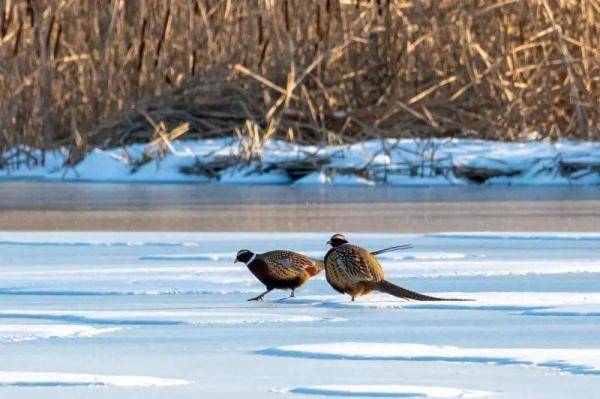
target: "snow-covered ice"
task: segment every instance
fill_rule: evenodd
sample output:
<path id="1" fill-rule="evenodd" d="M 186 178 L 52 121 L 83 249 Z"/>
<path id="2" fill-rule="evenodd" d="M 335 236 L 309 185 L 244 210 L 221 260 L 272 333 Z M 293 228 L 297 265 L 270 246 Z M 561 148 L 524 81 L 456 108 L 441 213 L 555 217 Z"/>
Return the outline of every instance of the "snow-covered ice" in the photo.
<path id="1" fill-rule="evenodd" d="M 5 342 L 18 342 L 42 339 L 58 338 L 81 337 L 91 337 L 101 334 L 114 332 L 121 329 L 116 327 L 106 328 L 99 328 L 85 325 L 67 324 L 0 324 L 0 343 Z"/>
<path id="2" fill-rule="evenodd" d="M 260 323 L 288 323 L 330 321 L 339 321 L 340 319 L 297 314 L 281 314 L 237 312 L 208 310 L 207 311 L 185 310 L 155 311 L 157 310 L 129 311 L 114 310 L 108 311 L 68 311 L 46 310 L 25 310 L 0 310 L 0 319 L 24 319 L 69 321 L 95 324 L 124 325 L 171 325 L 194 324 L 237 324 Z M 100 330 L 86 333 L 87 334 L 104 332 Z M 76 332 L 70 334 L 76 336 L 81 335 Z M 3 327 L 0 326 L 0 333 Z"/>
<path id="3" fill-rule="evenodd" d="M 315 386 L 297 387 L 289 389 L 281 389 L 282 394 L 288 392 L 300 394 L 343 397 L 378 397 L 399 398 L 397 397 L 410 398 L 455 399 L 468 399 L 483 398 L 492 395 L 493 392 L 431 386 L 397 385 L 323 385 L 319 386 Z"/>
<path id="4" fill-rule="evenodd" d="M 496 240 L 500 239 L 521 240 L 587 240 L 600 242 L 600 233 L 589 233 L 545 232 L 459 232 L 446 232 L 442 233 L 432 233 L 427 235 L 431 237 L 453 239 L 477 239 L 475 240 L 490 239 Z"/>
<path id="5" fill-rule="evenodd" d="M 386 294 L 378 293 L 363 297 L 353 302 L 348 302 L 342 297 L 336 295 L 320 296 L 306 296 L 302 298 L 290 298 L 284 301 L 291 304 L 308 305 L 337 308 L 410 309 L 430 309 L 441 310 L 445 309 L 464 310 L 514 311 L 518 314 L 529 315 L 584 315 L 593 316 L 600 312 L 600 293 L 554 292 L 491 292 L 437 292 L 433 294 L 445 298 L 460 298 L 469 300 L 457 302 L 452 301 L 424 302 L 409 301 L 392 297 Z"/>
<path id="6" fill-rule="evenodd" d="M 0 371 L 0 387 L 65 387 L 88 386 L 141 387 L 168 387 L 186 385 L 191 382 L 179 379 L 172 379 L 142 376 L 108 375 L 97 375 L 65 373 L 39 372 L 26 372 Z"/>
<path id="7" fill-rule="evenodd" d="M 549 307 L 545 307 L 534 309 L 525 310 L 520 314 L 535 316 L 596 316 L 596 317 L 600 316 L 600 304 L 596 303 L 590 304 Z"/>
<path id="8" fill-rule="evenodd" d="M 600 375 L 600 349 L 528 348 L 474 348 L 406 343 L 337 342 L 321 344 L 295 345 L 266 349 L 258 352 L 265 355 L 314 358 L 321 359 L 418 361 L 422 362 L 443 361 L 461 363 L 482 363 L 504 365 L 527 365 L 550 368 L 575 374 Z"/>
<path id="9" fill-rule="evenodd" d="M 245 301 L 265 289 L 241 264 L 232 264 L 236 251 L 245 247 L 259 252 L 285 248 L 322 258 L 330 233 L 254 233 L 0 232 L 0 397 L 31 399 L 42 397 L 117 399 L 128 397 L 190 399 L 199 397 L 250 398 L 317 397 L 396 397 L 467 398 L 472 397 L 587 398 L 600 387 L 600 233 L 446 233 L 422 235 L 348 234 L 351 241 L 373 250 L 399 244 L 414 244 L 410 250 L 379 256 L 387 277 L 403 287 L 440 296 L 468 298 L 474 301 L 425 303 L 406 301 L 377 293 L 353 301 L 333 291 L 321 274 L 296 291 L 296 298 L 288 298 L 289 292 L 273 291 L 261 303 Z"/>

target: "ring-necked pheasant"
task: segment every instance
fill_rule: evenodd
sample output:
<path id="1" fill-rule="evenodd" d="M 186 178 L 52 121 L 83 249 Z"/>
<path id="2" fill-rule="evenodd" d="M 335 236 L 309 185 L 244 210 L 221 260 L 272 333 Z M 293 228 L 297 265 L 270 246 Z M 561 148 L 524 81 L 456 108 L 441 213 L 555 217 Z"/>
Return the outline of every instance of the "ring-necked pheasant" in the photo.
<path id="1" fill-rule="evenodd" d="M 290 297 L 295 297 L 295 289 L 303 285 L 307 280 L 321 272 L 324 268 L 324 262 L 316 260 L 301 254 L 284 250 L 277 250 L 268 252 L 261 254 L 256 254 L 246 249 L 238 251 L 234 263 L 241 262 L 245 263 L 249 269 L 266 287 L 266 291 L 255 297 L 248 300 L 262 300 L 265 295 L 274 289 L 288 289 L 292 291 Z M 395 246 L 372 252 L 373 255 L 404 249 L 412 248 L 413 247 L 409 244 Z"/>
<path id="2" fill-rule="evenodd" d="M 335 290 L 343 294 L 348 294 L 352 297 L 352 301 L 359 296 L 365 295 L 375 290 L 387 293 L 397 297 L 422 301 L 463 301 L 463 299 L 446 299 L 420 294 L 398 286 L 385 280 L 385 276 L 382 268 L 375 256 L 366 249 L 350 244 L 344 235 L 335 233 L 328 242 L 332 247 L 325 256 L 325 268 L 327 281 Z"/>
<path id="3" fill-rule="evenodd" d="M 295 289 L 301 286 L 308 280 L 322 271 L 324 267 L 324 263 L 301 254 L 289 251 L 281 250 L 272 251 L 261 254 L 256 254 L 248 250 L 240 250 L 237 254 L 234 263 L 238 262 L 244 262 L 252 273 L 266 286 L 266 291 L 247 301 L 262 300 L 265 295 L 274 289 L 288 289 L 292 291 L 290 297 L 294 297 Z"/>

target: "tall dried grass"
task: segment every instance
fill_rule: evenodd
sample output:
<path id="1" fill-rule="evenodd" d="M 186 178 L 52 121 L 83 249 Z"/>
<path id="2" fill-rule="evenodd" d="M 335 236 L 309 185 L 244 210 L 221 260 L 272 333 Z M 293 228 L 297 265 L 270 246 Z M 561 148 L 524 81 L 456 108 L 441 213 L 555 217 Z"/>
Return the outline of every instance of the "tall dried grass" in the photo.
<path id="1" fill-rule="evenodd" d="M 380 136 L 456 136 L 519 141 L 537 132 L 539 138 L 599 139 L 600 124 L 600 2 L 596 0 L 416 0 L 412 1 L 298 0 L 0 0 L 0 148 L 23 144 L 46 148 L 67 145 L 83 149 L 93 146 L 109 146 L 157 138 L 152 124 L 163 123 L 166 130 L 189 122 L 185 137 L 204 137 L 240 134 L 312 142 L 344 142 Z"/>

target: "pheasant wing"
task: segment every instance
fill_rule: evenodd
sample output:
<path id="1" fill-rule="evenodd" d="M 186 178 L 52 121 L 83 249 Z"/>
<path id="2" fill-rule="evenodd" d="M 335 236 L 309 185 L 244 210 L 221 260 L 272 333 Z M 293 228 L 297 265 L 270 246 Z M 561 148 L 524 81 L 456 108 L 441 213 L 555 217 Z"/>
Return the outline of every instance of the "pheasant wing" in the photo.
<path id="1" fill-rule="evenodd" d="M 340 273 L 344 275 L 346 281 L 352 284 L 364 281 L 377 281 L 377 274 L 370 263 L 375 258 L 362 248 L 348 245 L 348 246 L 341 247 L 336 251 L 334 251 L 331 261 L 336 265 Z"/>
<path id="2" fill-rule="evenodd" d="M 310 259 L 290 251 L 272 251 L 265 254 L 264 253 L 270 274 L 275 278 L 282 280 L 291 280 L 296 278 L 303 274 L 305 269 L 311 265 Z"/>

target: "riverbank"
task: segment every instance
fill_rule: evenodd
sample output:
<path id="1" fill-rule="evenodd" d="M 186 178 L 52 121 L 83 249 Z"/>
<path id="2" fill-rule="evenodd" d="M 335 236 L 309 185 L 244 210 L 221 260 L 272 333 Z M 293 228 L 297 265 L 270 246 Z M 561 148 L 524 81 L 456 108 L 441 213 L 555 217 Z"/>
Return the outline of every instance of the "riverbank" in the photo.
<path id="1" fill-rule="evenodd" d="M 370 140 L 350 145 L 315 146 L 295 144 L 283 141 L 252 141 L 233 139 L 185 140 L 169 141 L 165 139 L 148 144 L 138 144 L 106 150 L 94 149 L 75 161 L 67 150 L 43 151 L 26 148 L 13 148 L 0 157 L 0 180 L 29 180 L 82 182 L 260 184 L 306 186 L 368 186 L 381 185 L 406 187 L 411 186 L 448 186 L 493 185 L 503 186 L 600 185 L 600 142 L 582 142 L 564 141 L 549 143 L 536 141 L 509 143 L 493 141 L 449 139 L 422 140 L 400 139 Z"/>

